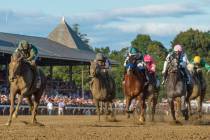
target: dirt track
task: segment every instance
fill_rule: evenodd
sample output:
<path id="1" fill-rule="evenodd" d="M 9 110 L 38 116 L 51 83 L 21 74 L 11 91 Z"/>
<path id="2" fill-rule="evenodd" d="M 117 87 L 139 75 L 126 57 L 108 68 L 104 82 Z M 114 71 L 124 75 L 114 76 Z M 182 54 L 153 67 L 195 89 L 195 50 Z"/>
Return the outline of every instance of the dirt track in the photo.
<path id="1" fill-rule="evenodd" d="M 127 140 L 131 139 L 136 140 L 142 140 L 140 139 L 149 140 L 168 140 L 175 139 L 179 140 L 196 139 L 203 139 L 210 140 L 210 126 L 208 121 L 208 125 L 197 125 L 189 123 L 182 125 L 176 125 L 169 123 L 169 121 L 164 118 L 165 122 L 161 121 L 158 121 L 154 123 L 150 122 L 146 122 L 146 124 L 142 125 L 138 125 L 134 123 L 133 119 L 127 120 L 125 116 L 117 116 L 118 122 L 107 122 L 103 119 L 100 123 L 96 122 L 97 118 L 96 116 L 66 116 L 62 117 L 54 116 L 51 117 L 47 116 L 38 116 L 38 121 L 45 126 L 33 126 L 26 122 L 30 122 L 29 116 L 19 116 L 13 123 L 10 127 L 4 126 L 4 124 L 8 118 L 0 116 L 0 140 L 8 139 L 12 139 L 14 140 L 18 139 L 22 140 L 26 139 L 39 140 L 69 140 L 77 140 L 87 139 L 94 140 L 103 140 L 112 139 Z M 204 117 L 205 120 L 210 120 L 210 116 L 208 117 Z"/>

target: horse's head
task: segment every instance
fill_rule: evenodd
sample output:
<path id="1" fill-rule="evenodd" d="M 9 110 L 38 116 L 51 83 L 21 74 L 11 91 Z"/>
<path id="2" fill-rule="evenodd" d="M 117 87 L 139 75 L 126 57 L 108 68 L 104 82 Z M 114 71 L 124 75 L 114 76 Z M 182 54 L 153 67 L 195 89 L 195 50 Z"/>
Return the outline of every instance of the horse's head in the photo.
<path id="1" fill-rule="evenodd" d="M 15 55 L 11 56 L 11 61 L 9 65 L 9 80 L 12 81 L 15 79 L 17 75 L 20 75 L 21 71 L 22 57 L 18 55 Z"/>
<path id="2" fill-rule="evenodd" d="M 89 63 L 91 64 L 90 67 L 90 76 L 95 77 L 96 77 L 97 73 L 98 75 L 99 69 L 98 64 L 96 62 L 92 61 Z"/>
<path id="3" fill-rule="evenodd" d="M 180 68 L 179 62 L 179 58 L 177 57 L 175 57 L 170 61 L 168 71 L 170 73 L 175 73 L 179 72 L 179 66 Z"/>
<path id="4" fill-rule="evenodd" d="M 131 56 L 128 60 L 126 67 L 127 71 L 128 76 L 129 75 L 133 73 L 136 68 L 136 61 L 135 57 L 133 57 Z"/>

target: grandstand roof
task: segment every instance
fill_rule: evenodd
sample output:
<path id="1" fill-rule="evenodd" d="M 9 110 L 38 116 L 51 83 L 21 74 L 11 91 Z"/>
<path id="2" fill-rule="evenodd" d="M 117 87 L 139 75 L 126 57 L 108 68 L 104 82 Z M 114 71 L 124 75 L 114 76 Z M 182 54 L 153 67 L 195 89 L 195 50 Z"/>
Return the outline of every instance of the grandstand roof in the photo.
<path id="1" fill-rule="evenodd" d="M 87 44 L 85 44 L 77 34 L 76 32 L 71 29 L 71 28 L 66 22 L 64 18 L 65 17 L 63 17 L 60 23 L 48 36 L 49 39 L 64 45 L 70 48 L 78 49 L 81 50 L 92 51 Z"/>
<path id="2" fill-rule="evenodd" d="M 73 49 L 65 46 L 54 41 L 42 37 L 28 36 L 16 34 L 4 33 L 0 32 L 0 52 L 3 53 L 12 54 L 16 48 L 19 41 L 22 40 L 26 40 L 37 47 L 39 51 L 39 57 L 46 61 L 42 63 L 46 63 L 46 65 L 52 63 L 53 65 L 64 65 L 69 63 L 74 64 L 72 63 L 76 64 L 78 62 L 82 62 L 86 63 L 94 59 L 95 55 L 95 53 L 91 51 L 86 51 L 77 49 Z M 64 61 L 61 63 L 59 62 L 62 61 Z M 51 61 L 55 61 L 55 62 L 51 63 L 53 62 Z M 59 61 L 56 60 L 61 60 Z"/>
<path id="3" fill-rule="evenodd" d="M 31 36 L 16 34 L 6 33 L 0 32 L 0 63 L 4 63 L 5 61 L 9 61 L 10 58 L 8 58 L 14 51 L 17 47 L 20 40 L 26 40 L 37 47 L 39 51 L 39 56 L 40 60 L 39 65 L 80 65 L 89 64 L 90 60 L 92 60 L 95 58 L 95 54 L 77 35 L 63 19 L 61 23 L 49 34 L 48 38 L 41 37 Z M 110 62 L 113 64 L 117 64 L 117 62 L 113 61 Z"/>

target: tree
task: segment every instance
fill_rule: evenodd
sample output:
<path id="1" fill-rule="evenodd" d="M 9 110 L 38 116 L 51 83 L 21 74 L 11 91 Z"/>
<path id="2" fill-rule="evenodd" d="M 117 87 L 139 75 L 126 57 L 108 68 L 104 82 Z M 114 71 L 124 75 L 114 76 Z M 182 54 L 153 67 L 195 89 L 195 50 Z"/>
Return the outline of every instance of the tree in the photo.
<path id="1" fill-rule="evenodd" d="M 80 32 L 80 25 L 78 24 L 73 24 L 72 27 L 72 29 L 80 38 L 90 49 L 92 49 L 90 45 L 89 46 L 89 41 L 91 41 L 87 38 L 87 34 L 84 34 Z"/>
<path id="2" fill-rule="evenodd" d="M 109 46 L 105 46 L 107 47 L 95 48 L 95 52 L 97 53 L 101 53 L 105 55 L 105 56 L 109 56 L 110 54 L 110 50 Z"/>
<path id="3" fill-rule="evenodd" d="M 152 43 L 152 41 L 149 35 L 140 34 L 138 35 L 137 35 L 135 39 L 131 42 L 132 46 L 138 48 L 141 52 L 146 53 L 147 51 L 147 46 Z"/>

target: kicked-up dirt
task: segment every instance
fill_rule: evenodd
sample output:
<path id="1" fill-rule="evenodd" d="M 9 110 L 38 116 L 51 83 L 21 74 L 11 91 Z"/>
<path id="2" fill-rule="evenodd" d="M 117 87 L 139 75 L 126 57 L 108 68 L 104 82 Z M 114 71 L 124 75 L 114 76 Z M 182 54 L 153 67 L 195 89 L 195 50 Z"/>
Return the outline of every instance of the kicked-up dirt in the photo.
<path id="1" fill-rule="evenodd" d="M 196 140 L 210 140 L 210 116 L 204 116 L 202 120 L 198 121 L 199 120 L 186 122 L 182 120 L 181 123 L 172 123 L 169 117 L 159 118 L 154 122 L 146 122 L 145 124 L 141 125 L 135 122 L 133 118 L 127 120 L 126 116 L 117 116 L 117 121 L 114 122 L 110 121 L 105 121 L 105 119 L 101 118 L 101 122 L 96 121 L 98 120 L 97 116 L 38 116 L 37 118 L 40 124 L 36 125 L 32 125 L 30 122 L 30 116 L 20 116 L 12 122 L 10 127 L 3 125 L 7 122 L 7 117 L 1 116 L 0 119 L 0 140 L 87 140 L 138 140 Z"/>

